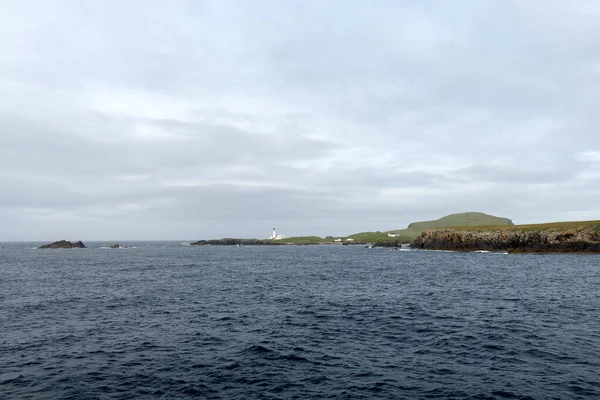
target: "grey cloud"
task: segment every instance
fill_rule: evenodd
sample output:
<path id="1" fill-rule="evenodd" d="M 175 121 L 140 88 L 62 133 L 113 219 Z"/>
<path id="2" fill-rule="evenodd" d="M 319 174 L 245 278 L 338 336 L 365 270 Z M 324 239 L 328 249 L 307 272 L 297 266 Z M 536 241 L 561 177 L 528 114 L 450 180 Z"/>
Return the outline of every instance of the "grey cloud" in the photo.
<path id="1" fill-rule="evenodd" d="M 580 218 L 600 218 L 597 206 L 599 166 L 590 155 L 600 151 L 598 106 L 600 15 L 588 3 L 493 1 L 426 1 L 417 3 L 340 1 L 322 2 L 241 1 L 231 4 L 217 1 L 137 2 L 28 1 L 6 4 L 0 17 L 0 202 L 0 240 L 71 238 L 199 238 L 217 236 L 261 236 L 275 224 L 283 234 L 343 234 L 360 230 L 397 229 L 415 220 L 435 218 L 452 212 L 483 211 L 526 222 Z"/>
<path id="2" fill-rule="evenodd" d="M 574 179 L 582 166 L 577 163 L 573 163 L 570 168 L 560 167 L 539 167 L 532 169 L 528 167 L 515 167 L 517 166 L 502 167 L 486 165 L 478 165 L 458 170 L 456 174 L 464 179 L 478 181 L 507 183 L 526 184 L 543 184 L 560 183 Z"/>

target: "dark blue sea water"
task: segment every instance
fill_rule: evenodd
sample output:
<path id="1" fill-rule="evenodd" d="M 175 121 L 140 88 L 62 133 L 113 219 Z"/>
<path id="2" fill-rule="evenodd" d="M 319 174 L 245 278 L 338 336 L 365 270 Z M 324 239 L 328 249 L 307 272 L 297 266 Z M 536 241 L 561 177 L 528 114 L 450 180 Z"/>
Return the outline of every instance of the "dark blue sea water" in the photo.
<path id="1" fill-rule="evenodd" d="M 600 398 L 600 256 L 564 255 L 511 255 L 484 253 L 402 252 L 356 246 L 188 247 L 175 243 L 137 243 L 138 248 L 112 250 L 99 248 L 100 243 L 87 243 L 92 248 L 68 250 L 33 250 L 34 244 L 1 244 L 0 252 L 0 399 L 109 399 L 158 398 L 253 399 L 302 398 L 363 399 L 441 399 L 460 398 L 483 399 L 583 399 Z"/>

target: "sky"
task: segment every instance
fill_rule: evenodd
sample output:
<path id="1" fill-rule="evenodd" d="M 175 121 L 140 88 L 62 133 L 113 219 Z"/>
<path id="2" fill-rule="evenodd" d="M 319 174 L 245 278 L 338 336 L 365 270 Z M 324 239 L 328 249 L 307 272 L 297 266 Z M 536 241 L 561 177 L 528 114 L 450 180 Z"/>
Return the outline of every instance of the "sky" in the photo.
<path id="1" fill-rule="evenodd" d="M 146 0 L 60 1 L 0 1 L 0 240 L 204 239 L 226 237 L 269 237 L 272 228 L 285 235 L 345 235 L 362 231 L 399 229 L 414 221 L 434 219 L 456 212 L 477 211 L 510 218 L 516 223 L 600 219 L 600 1 L 510 0 L 401 1 L 307 0 L 158 1 Z"/>

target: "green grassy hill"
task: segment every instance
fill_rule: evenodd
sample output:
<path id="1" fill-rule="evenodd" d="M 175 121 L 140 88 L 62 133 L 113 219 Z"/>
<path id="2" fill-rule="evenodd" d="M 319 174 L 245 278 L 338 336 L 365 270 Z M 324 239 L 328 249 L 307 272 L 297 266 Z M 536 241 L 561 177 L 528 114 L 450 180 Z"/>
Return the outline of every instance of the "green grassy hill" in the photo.
<path id="1" fill-rule="evenodd" d="M 299 237 L 292 237 L 278 240 L 277 242 L 283 243 L 298 244 L 314 244 L 330 242 L 322 238 L 315 236 L 301 236 Z"/>
<path id="2" fill-rule="evenodd" d="M 422 230 L 449 227 L 464 227 L 483 226 L 490 227 L 492 226 L 505 227 L 514 225 L 510 219 L 498 217 L 478 212 L 461 213 L 448 215 L 437 220 L 416 222 L 409 224 L 408 228 L 381 232 L 362 232 L 350 235 L 349 237 L 353 238 L 357 241 L 368 242 L 373 242 L 391 240 L 405 242 L 411 241 L 421 234 Z M 387 237 L 389 233 L 394 233 L 398 236 L 394 238 Z"/>
<path id="3" fill-rule="evenodd" d="M 429 229 L 458 226 L 464 227 L 471 226 L 510 226 L 514 225 L 510 219 L 498 217 L 478 212 L 465 212 L 467 213 L 452 214 L 436 220 L 411 223 L 406 230 L 411 231 L 418 231 L 420 234 L 424 229 Z"/>

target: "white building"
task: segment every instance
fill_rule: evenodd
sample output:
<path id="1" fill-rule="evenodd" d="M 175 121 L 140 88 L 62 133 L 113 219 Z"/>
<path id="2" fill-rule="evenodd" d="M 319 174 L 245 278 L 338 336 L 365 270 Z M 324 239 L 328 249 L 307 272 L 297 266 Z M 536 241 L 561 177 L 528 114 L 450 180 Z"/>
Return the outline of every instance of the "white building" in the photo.
<path id="1" fill-rule="evenodd" d="M 390 233 L 388 233 L 388 237 L 393 238 L 397 237 L 397 234 L 392 232 Z"/>
<path id="2" fill-rule="evenodd" d="M 280 240 L 285 239 L 289 236 L 283 235 L 277 235 L 276 230 L 277 229 L 273 228 L 271 236 L 267 239 L 274 240 Z"/>

